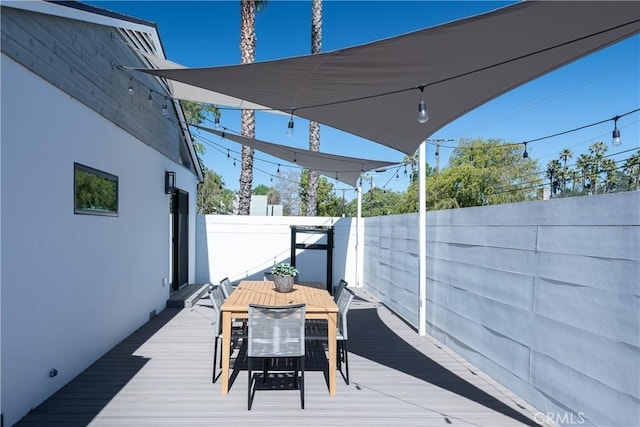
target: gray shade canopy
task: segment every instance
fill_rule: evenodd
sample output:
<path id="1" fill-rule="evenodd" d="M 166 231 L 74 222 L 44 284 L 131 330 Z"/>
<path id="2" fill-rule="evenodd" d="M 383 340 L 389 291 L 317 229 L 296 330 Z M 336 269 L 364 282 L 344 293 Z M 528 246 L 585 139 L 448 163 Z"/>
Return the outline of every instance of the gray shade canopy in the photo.
<path id="1" fill-rule="evenodd" d="M 343 156 L 314 151 L 257 140 L 225 132 L 224 138 L 255 149 L 281 159 L 286 162 L 294 163 L 301 167 L 310 169 L 328 177 L 339 181 L 354 187 L 358 186 L 357 181 L 361 173 L 390 166 L 400 164 L 397 162 L 381 161 Z M 190 125 L 196 128 L 201 129 L 222 137 L 223 132 L 198 125 Z"/>
<path id="2" fill-rule="evenodd" d="M 168 86 L 170 90 L 171 97 L 176 99 L 207 103 L 215 105 L 222 105 L 240 109 L 247 109 L 262 110 L 266 107 L 205 89 L 204 88 L 181 82 L 177 80 L 168 80 Z M 143 51 L 131 46 L 130 47 L 146 58 L 152 66 L 158 69 L 185 69 L 188 68 L 182 65 Z M 284 114 L 283 112 L 270 110 L 275 113 Z"/>
<path id="3" fill-rule="evenodd" d="M 322 123 L 412 155 L 422 141 L 463 114 L 520 85 L 604 47 L 620 41 L 640 31 L 640 4 L 634 1 L 526 1 L 484 14 L 368 44 L 332 52 L 250 64 L 210 68 L 142 70 L 152 74 L 227 95 Z M 422 86 L 430 118 L 426 123 L 418 123 L 417 112 Z"/>

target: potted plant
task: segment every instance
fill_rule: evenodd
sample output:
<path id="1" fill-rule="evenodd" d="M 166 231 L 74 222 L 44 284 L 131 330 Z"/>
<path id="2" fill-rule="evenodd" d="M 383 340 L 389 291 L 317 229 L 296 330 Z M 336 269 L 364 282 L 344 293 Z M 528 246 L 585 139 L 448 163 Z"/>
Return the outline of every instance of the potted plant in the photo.
<path id="1" fill-rule="evenodd" d="M 286 292 L 290 292 L 293 290 L 294 278 L 298 273 L 297 269 L 288 263 L 281 263 L 274 266 L 271 271 L 275 285 L 276 291 L 285 293 Z"/>

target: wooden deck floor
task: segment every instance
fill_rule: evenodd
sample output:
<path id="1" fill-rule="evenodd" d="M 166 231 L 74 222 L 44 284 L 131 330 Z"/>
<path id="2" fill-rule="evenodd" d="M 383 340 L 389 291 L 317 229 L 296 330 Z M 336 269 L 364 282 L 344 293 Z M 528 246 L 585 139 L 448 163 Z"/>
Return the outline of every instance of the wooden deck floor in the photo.
<path id="1" fill-rule="evenodd" d="M 213 337 L 212 332 L 213 311 L 207 299 L 202 299 L 191 309 L 168 308 L 122 342 L 75 379 L 20 421 L 17 426 L 260 426 L 492 426 L 540 425 L 535 422 L 536 410 L 430 337 L 421 337 L 398 318 L 363 291 L 356 290 L 357 296 L 349 313 L 350 386 L 339 376 L 337 380 L 337 396 L 329 396 L 325 375 L 326 363 L 324 352 L 313 352 L 318 359 L 308 361 L 306 376 L 306 409 L 300 410 L 298 390 L 258 390 L 251 411 L 246 410 L 247 376 L 242 368 L 241 353 L 231 378 L 231 389 L 227 396 L 221 395 L 219 382 L 212 384 Z"/>

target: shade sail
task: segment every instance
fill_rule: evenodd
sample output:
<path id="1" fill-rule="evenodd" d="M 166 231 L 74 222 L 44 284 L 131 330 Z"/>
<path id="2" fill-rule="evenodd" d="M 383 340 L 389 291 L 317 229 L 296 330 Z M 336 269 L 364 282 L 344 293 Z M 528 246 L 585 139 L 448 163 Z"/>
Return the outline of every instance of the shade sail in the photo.
<path id="1" fill-rule="evenodd" d="M 266 110 L 264 106 L 229 96 L 176 80 L 169 80 L 168 82 L 172 97 L 178 99 L 212 104 L 218 106 L 226 106 L 241 109 Z M 145 57 L 155 68 L 162 69 L 187 69 L 182 65 L 137 49 L 135 47 L 131 47 Z M 285 114 L 279 111 L 269 110 L 271 112 L 281 114 Z"/>
<path id="2" fill-rule="evenodd" d="M 327 53 L 250 64 L 208 68 L 145 70 L 152 74 L 242 99 L 322 123 L 379 143 L 411 155 L 423 140 L 465 113 L 522 84 L 606 46 L 622 40 L 640 31 L 640 5 L 633 1 L 526 1 L 484 14 L 360 46 Z M 417 122 L 417 108 L 422 85 L 430 119 L 424 124 Z"/>
<path id="3" fill-rule="evenodd" d="M 358 158 L 343 156 L 297 148 L 244 137 L 233 134 L 225 133 L 224 138 L 255 149 L 290 163 L 294 163 L 301 167 L 313 170 L 321 174 L 354 187 L 358 186 L 357 181 L 361 173 L 398 164 L 401 162 L 393 162 Z M 201 129 L 222 137 L 221 131 L 198 125 L 190 125 L 196 128 Z"/>

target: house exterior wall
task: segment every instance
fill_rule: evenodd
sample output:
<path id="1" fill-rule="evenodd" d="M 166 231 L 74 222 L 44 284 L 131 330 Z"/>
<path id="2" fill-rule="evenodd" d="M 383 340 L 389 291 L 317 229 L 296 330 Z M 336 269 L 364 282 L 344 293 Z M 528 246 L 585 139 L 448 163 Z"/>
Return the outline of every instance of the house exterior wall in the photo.
<path id="1" fill-rule="evenodd" d="M 190 212 L 195 212 L 196 178 L 191 172 L 54 86 L 2 54 L 1 201 L 1 329 L 2 411 L 5 423 L 11 425 L 82 371 L 116 344 L 146 322 L 152 313 L 165 309 L 170 290 L 163 279 L 170 278 L 170 229 L 169 196 L 164 194 L 164 174 L 166 170 L 177 171 L 177 186 L 190 193 Z M 119 213 L 117 217 L 74 215 L 74 161 L 116 175 L 119 180 Z M 190 217 L 190 253 L 195 252 L 195 214 Z M 195 278 L 195 257 L 190 257 L 190 279 Z M 49 378 L 50 369 L 58 370 L 58 376 Z"/>
<path id="2" fill-rule="evenodd" d="M 562 424 L 633 426 L 640 423 L 640 203 L 640 192 L 634 192 L 465 209 L 427 212 L 427 331 L 489 375 L 544 412 L 536 416 Z M 405 260 L 414 257 L 414 242 L 410 241 L 409 229 L 417 230 L 417 215 L 365 219 L 365 260 L 364 283 L 368 289 L 417 328 L 414 304 L 404 302 L 403 297 L 417 290 L 418 267 L 412 275 L 405 271 Z"/>
<path id="3" fill-rule="evenodd" d="M 116 28 L 77 20 L 3 6 L 1 15 L 2 47 L 3 53 L 106 118 L 173 161 L 195 172 L 195 166 L 185 150 L 178 120 L 168 120 L 161 113 L 163 102 L 172 103 L 164 98 L 168 91 L 151 75 L 117 67 L 146 66 L 128 45 L 126 40 Z M 134 92 L 128 90 L 130 83 Z M 153 101 L 148 100 L 150 94 Z"/>
<path id="4" fill-rule="evenodd" d="M 333 270 L 332 283 L 336 286 L 341 278 L 355 284 L 355 241 L 356 237 L 355 222 L 350 218 L 304 217 L 198 215 L 197 220 L 197 272 L 196 279 L 198 283 L 218 283 L 222 279 L 228 276 L 233 283 L 243 279 L 262 280 L 265 272 L 269 272 L 275 263 L 290 262 L 291 234 L 291 225 L 334 226 Z M 296 256 L 296 266 L 300 272 L 299 281 L 321 282 L 326 285 L 326 253 L 321 250 L 298 250 Z M 321 235 L 299 234 L 297 239 L 298 243 L 326 243 L 326 238 L 318 241 Z"/>

